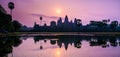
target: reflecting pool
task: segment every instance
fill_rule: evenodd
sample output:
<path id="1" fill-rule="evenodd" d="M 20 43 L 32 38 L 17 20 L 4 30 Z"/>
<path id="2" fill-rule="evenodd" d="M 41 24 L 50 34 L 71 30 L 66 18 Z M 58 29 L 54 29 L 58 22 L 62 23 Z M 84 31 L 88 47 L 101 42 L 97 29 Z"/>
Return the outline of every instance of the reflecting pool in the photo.
<path id="1" fill-rule="evenodd" d="M 26 37 L 15 36 L 13 37 L 0 37 L 0 57 L 120 57 L 120 37 L 118 36 L 75 36 L 65 35 L 67 36 L 63 35 L 65 36 L 42 36 Z"/>

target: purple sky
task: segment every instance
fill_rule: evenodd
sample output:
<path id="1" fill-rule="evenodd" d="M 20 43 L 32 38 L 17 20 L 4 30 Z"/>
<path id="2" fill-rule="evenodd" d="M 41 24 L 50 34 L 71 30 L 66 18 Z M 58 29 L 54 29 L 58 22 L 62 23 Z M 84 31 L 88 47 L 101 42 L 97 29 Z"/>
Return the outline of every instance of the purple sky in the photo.
<path id="1" fill-rule="evenodd" d="M 30 26 L 32 27 L 34 23 L 35 22 L 40 23 L 39 18 L 41 16 L 43 16 L 43 20 L 42 24 L 45 23 L 49 24 L 51 22 L 49 21 L 54 21 L 58 20 L 58 17 L 65 17 L 63 16 L 67 15 L 69 16 L 69 20 L 73 20 L 74 18 L 78 18 L 82 20 L 83 24 L 85 24 L 89 23 L 90 20 L 104 20 L 102 19 L 118 20 L 119 22 L 120 16 L 120 0 L 0 0 L 0 4 L 7 10 L 8 14 L 10 11 L 8 8 L 8 2 L 12 1 L 13 2 L 15 3 L 15 9 L 13 11 L 13 17 L 14 19 L 19 21 L 20 22 L 25 25 Z M 58 11 L 59 11 L 59 13 L 55 12 Z"/>

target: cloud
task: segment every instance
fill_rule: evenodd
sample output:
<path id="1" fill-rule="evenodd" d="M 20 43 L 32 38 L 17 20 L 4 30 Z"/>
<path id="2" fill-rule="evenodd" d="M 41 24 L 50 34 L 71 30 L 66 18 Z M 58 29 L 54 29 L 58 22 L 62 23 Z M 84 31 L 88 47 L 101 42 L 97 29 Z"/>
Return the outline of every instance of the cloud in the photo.
<path id="1" fill-rule="evenodd" d="M 40 17 L 41 16 L 45 18 L 56 19 L 60 18 L 56 16 L 49 16 L 42 14 L 31 14 L 31 15 Z"/>

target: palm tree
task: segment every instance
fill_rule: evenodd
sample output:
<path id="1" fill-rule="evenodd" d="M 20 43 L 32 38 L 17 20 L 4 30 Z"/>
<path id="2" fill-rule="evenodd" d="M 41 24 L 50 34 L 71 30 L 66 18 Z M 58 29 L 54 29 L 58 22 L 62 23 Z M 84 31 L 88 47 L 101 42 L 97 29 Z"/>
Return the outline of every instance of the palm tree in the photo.
<path id="1" fill-rule="evenodd" d="M 78 35 L 79 33 L 79 27 L 82 26 L 82 21 L 79 19 L 76 20 L 76 24 L 78 27 Z"/>
<path id="2" fill-rule="evenodd" d="M 14 3 L 13 2 L 9 2 L 8 4 L 8 8 L 11 10 L 10 14 L 11 12 L 11 17 L 12 15 L 12 10 L 14 9 Z"/>
<path id="3" fill-rule="evenodd" d="M 40 17 L 40 26 L 42 23 L 42 19 L 44 18 Z"/>

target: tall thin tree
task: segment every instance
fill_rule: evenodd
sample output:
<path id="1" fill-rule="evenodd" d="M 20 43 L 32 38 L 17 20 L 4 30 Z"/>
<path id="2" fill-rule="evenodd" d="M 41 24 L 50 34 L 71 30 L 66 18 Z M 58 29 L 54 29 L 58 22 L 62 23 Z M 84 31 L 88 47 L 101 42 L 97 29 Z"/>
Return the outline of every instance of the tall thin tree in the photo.
<path id="1" fill-rule="evenodd" d="M 13 2 L 9 2 L 8 4 L 8 8 L 11 10 L 10 13 L 12 17 L 12 10 L 14 9 L 14 3 Z"/>
<path id="2" fill-rule="evenodd" d="M 77 19 L 76 22 L 77 20 L 76 25 L 78 26 L 77 30 L 78 28 L 78 35 L 79 33 L 79 27 L 82 26 L 82 22 L 81 19 Z"/>
<path id="3" fill-rule="evenodd" d="M 40 27 L 42 24 L 42 19 L 44 18 L 40 17 Z"/>

